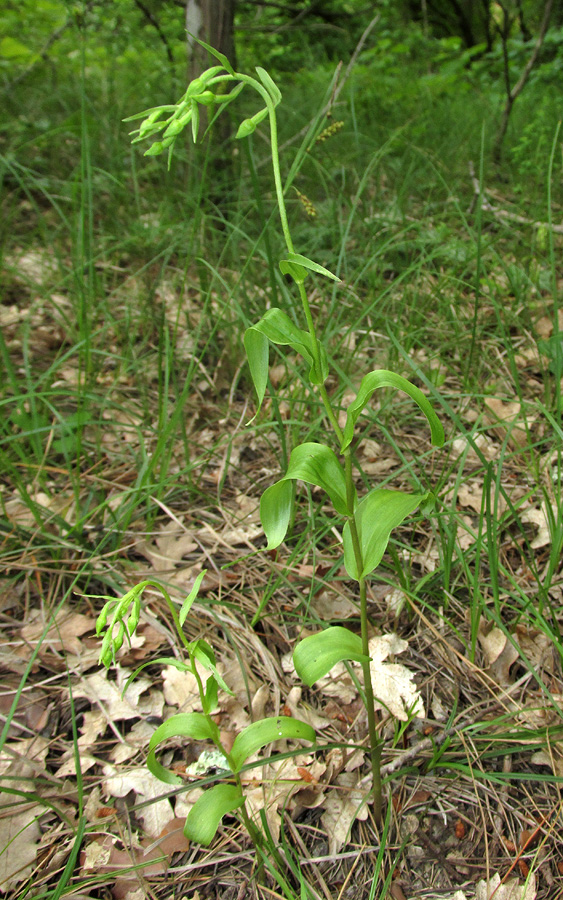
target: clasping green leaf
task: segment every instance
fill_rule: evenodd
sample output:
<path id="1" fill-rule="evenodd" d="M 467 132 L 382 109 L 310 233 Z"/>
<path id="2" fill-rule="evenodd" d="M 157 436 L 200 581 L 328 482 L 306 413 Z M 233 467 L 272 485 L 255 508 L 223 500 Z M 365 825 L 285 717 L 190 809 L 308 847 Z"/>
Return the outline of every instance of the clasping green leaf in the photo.
<path id="1" fill-rule="evenodd" d="M 213 720 L 201 713 L 192 712 L 173 715 L 157 728 L 150 739 L 147 760 L 147 766 L 153 775 L 166 783 L 173 785 L 182 784 L 182 780 L 164 767 L 156 760 L 155 751 L 159 744 L 172 737 L 187 737 L 193 740 L 210 740 L 220 748 L 220 739 L 219 730 Z"/>
<path id="2" fill-rule="evenodd" d="M 275 106 L 276 106 L 281 102 L 282 96 L 281 92 L 276 84 L 266 70 L 258 66 L 255 69 L 263 85 L 267 90 Z"/>
<path id="3" fill-rule="evenodd" d="M 382 369 L 370 372 L 363 378 L 357 395 L 355 399 L 348 408 L 343 440 L 341 446 L 341 453 L 349 446 L 353 438 L 355 424 L 362 411 L 370 400 L 375 390 L 379 388 L 390 387 L 401 390 L 409 395 L 419 407 L 426 417 L 430 426 L 432 445 L 440 447 L 444 442 L 444 433 L 442 425 L 431 404 L 422 391 L 408 380 L 402 376 L 387 370 Z"/>
<path id="4" fill-rule="evenodd" d="M 285 716 L 267 718 L 253 723 L 241 731 L 236 737 L 230 754 L 230 758 L 234 768 L 235 773 L 239 772 L 246 760 L 260 749 L 269 744 L 281 739 L 299 739 L 315 742 L 315 730 L 309 725 L 299 720 Z"/>
<path id="5" fill-rule="evenodd" d="M 273 307 L 266 312 L 259 322 L 247 329 L 244 336 L 244 343 L 252 378 L 258 398 L 258 412 L 262 404 L 267 384 L 269 360 L 268 341 L 278 345 L 287 345 L 303 356 L 309 365 L 309 378 L 312 384 L 323 384 L 329 373 L 327 353 L 323 345 L 319 344 L 321 370 L 319 371 L 314 360 L 311 337 L 309 333 L 297 327 L 283 310 Z"/>
<path id="6" fill-rule="evenodd" d="M 296 647 L 293 654 L 293 661 L 298 675 L 304 683 L 310 686 L 323 677 L 339 662 L 346 660 L 361 662 L 369 661 L 369 657 L 363 654 L 362 641 L 358 635 L 341 626 L 334 626 L 303 639 Z"/>
<path id="7" fill-rule="evenodd" d="M 274 549 L 279 546 L 285 537 L 289 523 L 293 493 L 292 487 L 283 487 L 288 481 L 299 480 L 320 487 L 326 491 L 336 511 L 345 516 L 351 515 L 353 511 L 348 508 L 345 473 L 334 452 L 323 444 L 309 442 L 298 446 L 291 453 L 287 472 L 281 480 L 272 485 L 263 493 L 260 503 L 260 516 L 268 542 L 267 549 Z"/>
<path id="8" fill-rule="evenodd" d="M 335 275 L 327 269 L 319 264 L 304 256 L 293 252 L 288 252 L 287 258 L 280 262 L 280 268 L 283 274 L 289 274 L 297 280 L 293 274 L 293 270 L 289 265 L 303 268 L 325 276 L 337 282 L 342 281 L 339 277 Z M 304 279 L 299 275 L 301 281 Z"/>
<path id="9" fill-rule="evenodd" d="M 224 815 L 240 807 L 244 801 L 242 794 L 236 785 L 228 784 L 219 784 L 205 791 L 195 803 L 188 814 L 184 829 L 184 833 L 189 840 L 196 841 L 204 846 L 208 846 L 212 840 Z"/>
<path id="10" fill-rule="evenodd" d="M 343 530 L 344 560 L 346 569 L 351 578 L 357 580 L 370 574 L 380 563 L 390 538 L 391 531 L 397 526 L 420 505 L 427 501 L 431 494 L 413 494 L 385 489 L 374 489 L 360 501 L 356 509 L 355 518 L 359 536 L 364 566 L 362 572 L 358 570 L 348 521 Z"/>

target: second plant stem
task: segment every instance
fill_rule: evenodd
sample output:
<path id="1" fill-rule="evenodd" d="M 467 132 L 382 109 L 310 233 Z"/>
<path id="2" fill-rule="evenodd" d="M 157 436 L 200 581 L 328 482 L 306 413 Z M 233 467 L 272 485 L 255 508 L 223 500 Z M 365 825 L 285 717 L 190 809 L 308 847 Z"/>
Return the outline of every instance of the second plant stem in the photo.
<path id="1" fill-rule="evenodd" d="M 378 737 L 373 688 L 370 668 L 366 581 L 363 575 L 364 564 L 362 550 L 354 510 L 356 495 L 354 483 L 351 447 L 344 450 L 348 516 L 348 520 L 358 575 L 360 603 L 362 654 L 366 659 L 362 662 L 365 702 L 367 713 L 371 763 L 373 781 L 372 792 L 374 804 L 374 817 L 377 824 L 381 823 L 382 809 L 381 756 L 382 748 L 382 740 Z M 276 114 L 274 106 L 268 102 L 269 111 L 272 159 L 275 187 L 282 228 L 288 251 L 295 252 L 289 228 L 280 171 L 278 147 Z M 304 285 L 301 281 L 298 286 L 302 306 L 311 340 L 311 348 L 316 371 L 321 373 L 321 356 L 312 313 Z M 340 445 L 342 444 L 343 434 L 329 398 L 325 385 L 321 383 L 317 386 L 325 411 Z"/>

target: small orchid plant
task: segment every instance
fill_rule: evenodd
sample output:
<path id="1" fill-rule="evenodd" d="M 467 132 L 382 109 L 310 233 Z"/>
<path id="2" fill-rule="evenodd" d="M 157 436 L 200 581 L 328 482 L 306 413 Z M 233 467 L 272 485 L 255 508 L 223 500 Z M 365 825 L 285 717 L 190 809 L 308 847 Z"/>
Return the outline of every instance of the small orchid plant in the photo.
<path id="1" fill-rule="evenodd" d="M 400 375 L 382 368 L 365 374 L 347 411 L 343 428 L 326 386 L 330 370 L 328 352 L 318 336 L 304 282 L 313 274 L 339 282 L 339 278 L 318 263 L 295 251 L 288 222 L 279 159 L 276 110 L 281 100 L 280 90 L 265 69 L 256 66 L 256 77 L 234 71 L 226 56 L 200 42 L 218 62 L 193 81 L 176 104 L 156 107 L 131 117 L 127 121 L 142 119 L 133 143 L 160 135 L 144 154 L 152 157 L 167 151 L 169 166 L 177 138 L 191 121 L 194 142 L 198 137 L 201 105 L 207 107 L 211 122 L 247 87 L 256 92 L 263 104 L 257 113 L 241 122 L 235 137 L 244 140 L 265 120 L 269 120 L 271 157 L 277 202 L 286 252 L 279 264 L 282 273 L 292 279 L 300 296 L 305 328 L 299 327 L 282 308 L 269 308 L 259 321 L 246 330 L 244 341 L 251 376 L 257 395 L 257 416 L 265 396 L 269 372 L 269 344 L 288 346 L 305 360 L 311 389 L 317 392 L 334 435 L 333 445 L 307 441 L 293 448 L 285 474 L 263 492 L 260 502 L 260 515 L 269 551 L 279 547 L 288 535 L 297 481 L 323 489 L 341 522 L 345 572 L 358 586 L 361 625 L 359 634 L 343 626 L 328 627 L 298 642 L 293 655 L 296 673 L 310 687 L 341 661 L 355 661 L 361 665 L 373 777 L 372 795 L 375 821 L 380 823 L 382 810 L 381 756 L 383 740 L 379 737 L 368 638 L 367 581 L 381 561 L 393 530 L 418 508 L 431 509 L 432 494 L 374 488 L 360 498 L 355 487 L 353 445 L 356 422 L 379 387 L 404 391 L 427 418 L 434 447 L 444 443 L 444 430 L 430 402 L 418 387 Z M 224 754 L 228 774 L 223 782 L 206 791 L 193 807 L 187 819 L 186 832 L 192 839 L 209 844 L 224 814 L 237 810 L 255 843 L 261 839 L 246 810 L 240 777 L 241 768 L 257 750 L 284 737 L 315 742 L 315 733 L 309 725 L 289 717 L 268 718 L 250 725 L 238 735 L 229 753 L 223 747 L 213 718 L 219 689 L 229 690 L 218 670 L 213 650 L 205 640 L 187 641 L 182 628 L 201 584 L 201 574 L 178 613 L 167 591 L 155 582 L 142 582 L 120 599 L 108 602 L 97 621 L 100 634 L 112 618 L 102 644 L 101 661 L 109 667 L 126 635 L 131 637 L 138 623 L 141 593 L 151 583 L 163 592 L 188 661 L 164 660 L 193 673 L 197 680 L 203 713 L 175 714 L 156 730 L 150 742 L 147 763 L 151 771 L 165 782 L 176 785 L 180 779 L 157 763 L 154 750 L 165 739 L 180 735 L 196 740 L 210 740 Z M 204 685 L 198 666 L 207 673 Z"/>

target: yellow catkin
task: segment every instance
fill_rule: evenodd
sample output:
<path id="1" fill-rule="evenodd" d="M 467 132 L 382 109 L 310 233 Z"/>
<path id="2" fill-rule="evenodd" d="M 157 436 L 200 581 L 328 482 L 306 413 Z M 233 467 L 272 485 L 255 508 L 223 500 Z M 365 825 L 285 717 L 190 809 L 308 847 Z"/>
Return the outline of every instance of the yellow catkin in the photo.
<path id="1" fill-rule="evenodd" d="M 323 142 L 337 133 L 342 129 L 344 125 L 344 121 L 335 121 L 321 132 L 316 139 L 314 143 L 319 143 Z"/>
<path id="2" fill-rule="evenodd" d="M 294 189 L 308 217 L 313 218 L 317 217 L 317 211 L 314 205 L 310 199 L 305 195 L 295 188 Z"/>

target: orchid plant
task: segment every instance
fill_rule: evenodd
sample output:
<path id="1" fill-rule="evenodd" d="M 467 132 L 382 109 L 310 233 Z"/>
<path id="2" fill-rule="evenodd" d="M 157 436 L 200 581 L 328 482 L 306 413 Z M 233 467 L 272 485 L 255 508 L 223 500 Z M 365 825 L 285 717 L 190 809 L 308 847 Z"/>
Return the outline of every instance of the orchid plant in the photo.
<path id="1" fill-rule="evenodd" d="M 329 355 L 317 332 L 305 284 L 312 274 L 338 282 L 339 278 L 322 265 L 295 251 L 288 221 L 279 158 L 276 110 L 282 99 L 279 88 L 264 68 L 256 67 L 256 77 L 235 71 L 226 57 L 208 45 L 200 42 L 218 62 L 193 81 L 176 104 L 151 108 L 126 120 L 143 120 L 134 132 L 134 143 L 160 135 L 144 154 L 152 157 L 167 151 L 169 166 L 179 134 L 191 123 L 193 140 L 198 138 L 201 107 L 207 107 L 211 122 L 247 87 L 256 92 L 263 104 L 255 114 L 241 122 L 235 137 L 243 140 L 268 119 L 275 191 L 286 252 L 279 264 L 282 273 L 293 280 L 300 299 L 305 327 L 301 328 L 281 308 L 269 308 L 259 321 L 246 330 L 244 341 L 251 376 L 257 394 L 257 416 L 267 392 L 270 344 L 288 346 L 304 359 L 311 389 L 317 392 L 334 436 L 332 446 L 318 442 L 307 442 L 294 447 L 284 476 L 265 490 L 260 501 L 260 515 L 269 551 L 279 547 L 288 535 L 297 481 L 323 489 L 342 525 L 343 560 L 347 575 L 357 583 L 360 611 L 360 634 L 341 626 L 328 627 L 298 642 L 293 655 L 296 672 L 305 684 L 312 686 L 342 660 L 361 664 L 373 779 L 372 793 L 375 821 L 382 820 L 381 748 L 370 664 L 368 633 L 367 581 L 381 561 L 393 530 L 418 508 L 431 509 L 431 493 L 408 493 L 375 487 L 360 497 L 355 485 L 353 448 L 356 422 L 379 388 L 401 389 L 414 401 L 428 421 L 433 446 L 440 447 L 444 441 L 444 430 L 430 402 L 418 387 L 399 374 L 383 369 L 368 372 L 362 379 L 355 398 L 347 408 L 344 426 L 339 423 L 338 409 L 325 386 L 330 372 Z M 219 673 L 212 648 L 204 641 L 188 642 L 183 633 L 184 622 L 199 587 L 197 582 L 178 614 L 168 594 L 160 584 L 188 659 L 187 663 L 172 662 L 192 672 L 198 681 L 203 713 L 177 714 L 157 728 L 150 742 L 148 764 L 154 774 L 173 785 L 179 779 L 156 762 L 155 747 L 171 735 L 212 741 L 224 753 L 229 779 L 205 792 L 189 814 L 186 829 L 190 837 L 207 844 L 212 838 L 223 815 L 237 809 L 254 840 L 260 839 L 246 811 L 240 779 L 240 768 L 256 750 L 281 738 L 315 739 L 313 728 L 292 718 L 278 717 L 254 723 L 238 735 L 230 753 L 223 748 L 212 715 L 216 706 L 218 689 L 228 689 Z M 120 641 L 136 629 L 141 593 L 150 582 L 142 582 L 120 600 L 107 604 L 99 619 L 99 633 L 105 628 L 110 610 L 112 619 L 102 647 L 101 662 L 110 665 Z M 205 686 L 198 671 L 198 665 L 208 672 Z"/>

